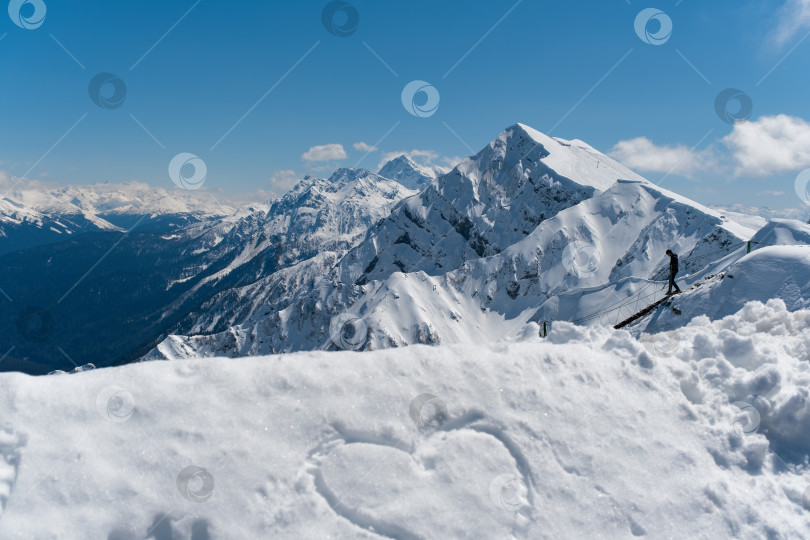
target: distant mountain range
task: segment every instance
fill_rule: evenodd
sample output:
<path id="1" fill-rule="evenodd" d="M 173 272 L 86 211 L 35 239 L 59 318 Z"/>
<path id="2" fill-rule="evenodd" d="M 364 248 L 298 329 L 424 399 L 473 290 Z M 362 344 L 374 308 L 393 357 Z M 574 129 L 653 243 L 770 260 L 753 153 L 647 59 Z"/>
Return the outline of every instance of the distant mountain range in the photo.
<path id="1" fill-rule="evenodd" d="M 131 362 L 147 352 L 167 332 L 219 292 L 254 283 L 269 275 L 282 275 L 283 270 L 305 261 L 333 264 L 364 237 L 369 227 L 387 215 L 395 203 L 415 193 L 397 182 L 365 170 L 340 169 L 328 179 L 306 177 L 281 199 L 234 208 L 204 193 L 153 189 L 143 184 L 100 184 L 82 187 L 55 188 L 21 183 L 3 197 L 0 218 L 4 253 L 0 258 L 0 323 L 13 330 L 0 336 L 0 354 L 9 351 L 0 366 L 0 370 L 20 370 L 37 374 L 89 363 L 102 366 Z M 414 183 L 426 183 L 436 177 L 431 171 L 423 174 L 415 169 L 407 178 Z M 399 165 L 399 174 L 408 173 Z"/>
<path id="2" fill-rule="evenodd" d="M 0 255 L 40 245 L 60 242 L 71 236 L 87 232 L 112 231 L 125 231 L 138 223 L 140 230 L 168 230 L 172 228 L 232 214 L 235 210 L 233 206 L 219 201 L 207 192 L 195 192 L 178 189 L 170 190 L 136 182 L 120 184 L 104 183 L 85 186 L 56 186 L 32 180 L 0 179 Z"/>

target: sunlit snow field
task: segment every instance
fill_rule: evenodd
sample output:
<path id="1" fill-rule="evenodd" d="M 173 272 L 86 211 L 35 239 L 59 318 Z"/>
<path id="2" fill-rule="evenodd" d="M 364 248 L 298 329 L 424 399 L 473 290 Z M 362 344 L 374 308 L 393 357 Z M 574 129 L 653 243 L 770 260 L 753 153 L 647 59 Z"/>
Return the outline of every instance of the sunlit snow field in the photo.
<path id="1" fill-rule="evenodd" d="M 810 310 L 788 312 L 781 300 L 746 305 L 738 314 L 711 323 L 703 317 L 674 333 L 638 341 L 625 332 L 558 322 L 547 339 L 537 338 L 537 325 L 528 325 L 520 339 L 485 346 L 418 346 L 372 352 L 312 352 L 270 357 L 149 362 L 76 374 L 36 378 L 18 374 L 0 375 L 3 417 L 0 432 L 0 539 L 341 538 L 566 538 L 646 536 L 650 538 L 799 538 L 810 534 L 810 478 L 806 466 L 810 441 Z"/>

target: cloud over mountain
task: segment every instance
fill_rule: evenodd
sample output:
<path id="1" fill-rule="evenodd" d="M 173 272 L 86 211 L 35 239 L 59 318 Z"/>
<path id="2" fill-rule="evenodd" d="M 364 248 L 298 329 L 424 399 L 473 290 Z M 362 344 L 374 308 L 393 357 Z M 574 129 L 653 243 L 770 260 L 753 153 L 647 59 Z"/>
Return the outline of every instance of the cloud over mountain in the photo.
<path id="1" fill-rule="evenodd" d="M 347 155 L 342 144 L 333 143 L 331 144 L 321 145 L 312 147 L 302 155 L 303 160 L 311 162 L 329 161 L 345 159 Z"/>

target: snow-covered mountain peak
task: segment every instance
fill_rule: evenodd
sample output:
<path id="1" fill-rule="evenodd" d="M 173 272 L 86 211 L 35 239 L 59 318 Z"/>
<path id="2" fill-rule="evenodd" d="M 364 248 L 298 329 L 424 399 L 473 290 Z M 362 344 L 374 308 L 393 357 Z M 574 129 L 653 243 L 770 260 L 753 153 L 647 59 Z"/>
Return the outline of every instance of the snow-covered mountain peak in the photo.
<path id="1" fill-rule="evenodd" d="M 504 133 L 512 132 L 514 134 L 519 134 L 524 137 L 528 137 L 539 144 L 551 148 L 551 151 L 559 146 L 577 148 L 595 153 L 601 153 L 587 143 L 579 139 L 566 140 L 560 137 L 553 137 L 522 123 L 517 123 L 505 130 Z"/>
<path id="2" fill-rule="evenodd" d="M 526 237 L 540 224 L 565 210 L 608 190 L 620 180 L 648 183 L 646 180 L 585 144 L 554 139 L 522 124 L 515 124 L 504 131 L 477 154 L 466 159 L 448 173 L 437 178 L 419 194 L 398 205 L 373 235 L 353 252 L 341 265 L 342 279 L 349 283 L 381 278 L 395 271 L 410 272 L 422 270 L 430 274 L 457 266 L 467 260 L 494 255 Z"/>
<path id="3" fill-rule="evenodd" d="M 593 193 L 607 190 L 619 179 L 647 182 L 644 178 L 580 140 L 567 140 L 548 136 L 524 124 L 518 123 L 506 129 L 479 153 L 468 158 L 456 167 L 452 172 L 468 178 L 476 188 L 482 182 L 501 186 L 507 193 L 520 188 L 527 178 L 547 176 L 569 185 L 575 184 Z"/>
<path id="4" fill-rule="evenodd" d="M 307 206 L 314 208 L 328 199 L 330 204 L 337 204 L 344 203 L 350 200 L 368 199 L 364 202 L 373 206 L 386 205 L 393 200 L 398 200 L 414 194 L 414 191 L 407 188 L 395 181 L 362 168 L 339 168 L 328 178 L 319 178 L 307 176 L 277 201 L 277 205 L 286 207 Z M 383 198 L 375 204 L 376 196 Z"/>
<path id="5" fill-rule="evenodd" d="M 359 179 L 367 178 L 374 174 L 365 169 L 359 168 L 339 168 L 328 178 L 328 182 L 337 186 L 341 186 L 351 182 L 355 182 Z"/>
<path id="6" fill-rule="evenodd" d="M 324 249 L 339 251 L 351 248 L 363 237 L 370 226 L 388 215 L 395 204 L 416 193 L 393 180 L 385 178 L 365 169 L 341 168 L 327 179 L 307 176 L 281 198 L 273 202 L 267 214 L 265 229 L 269 237 L 283 241 L 284 261 L 288 263 L 305 259 Z"/>
<path id="7" fill-rule="evenodd" d="M 436 169 L 417 163 L 407 155 L 403 154 L 387 162 L 378 172 L 379 175 L 396 181 L 410 189 L 421 190 L 427 185 L 439 176 L 440 172 Z"/>

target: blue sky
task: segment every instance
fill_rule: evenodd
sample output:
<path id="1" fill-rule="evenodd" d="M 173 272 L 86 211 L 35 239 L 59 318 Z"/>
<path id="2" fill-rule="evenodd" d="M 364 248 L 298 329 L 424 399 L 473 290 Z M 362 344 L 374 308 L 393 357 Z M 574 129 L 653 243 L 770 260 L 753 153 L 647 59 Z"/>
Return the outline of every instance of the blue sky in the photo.
<path id="1" fill-rule="evenodd" d="M 413 150 L 417 158 L 441 165 L 478 150 L 515 121 L 555 136 L 580 139 L 621 159 L 652 180 L 704 203 L 800 208 L 803 204 L 793 189 L 797 174 L 810 167 L 810 102 L 807 98 L 810 56 L 810 0 L 696 0 L 502 1 L 411 0 L 407 2 L 353 0 L 334 15 L 335 29 L 349 23 L 354 9 L 360 19 L 348 36 L 333 35 L 321 21 L 327 1 L 258 1 L 234 3 L 213 0 L 116 2 L 36 0 L 48 8 L 39 27 L 25 30 L 5 16 L 0 23 L 0 114 L 0 172 L 66 184 L 136 180 L 169 187 L 168 162 L 181 151 L 197 155 L 208 167 L 204 187 L 233 193 L 260 190 L 282 191 L 296 174 L 325 174 L 337 165 L 375 168 L 387 153 Z M 414 79 L 428 82 L 440 97 L 438 109 L 419 118 L 402 106 L 402 89 Z M 89 99 L 88 84 L 99 73 L 111 73 L 126 85 L 121 106 L 105 110 Z M 739 89 L 754 105 L 748 122 L 725 123 L 715 111 L 715 98 L 726 88 Z M 633 26 L 641 10 L 654 7 L 672 22 L 672 33 L 659 44 L 646 43 Z M 32 27 L 37 16 L 33 0 L 15 0 Z M 660 33 L 660 17 L 641 27 L 653 37 Z"/>

